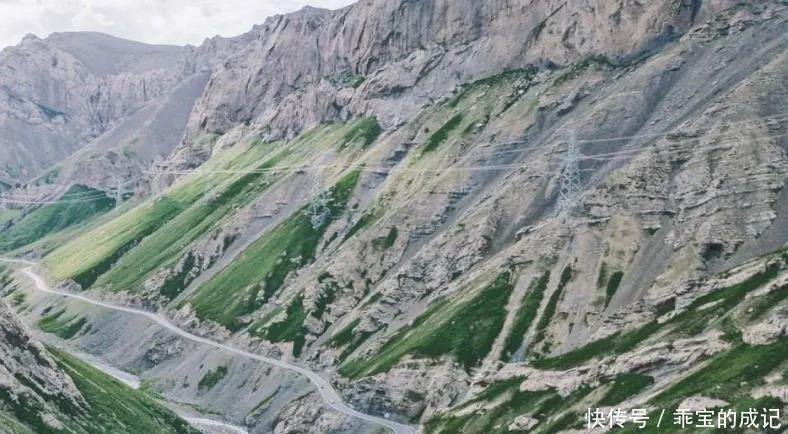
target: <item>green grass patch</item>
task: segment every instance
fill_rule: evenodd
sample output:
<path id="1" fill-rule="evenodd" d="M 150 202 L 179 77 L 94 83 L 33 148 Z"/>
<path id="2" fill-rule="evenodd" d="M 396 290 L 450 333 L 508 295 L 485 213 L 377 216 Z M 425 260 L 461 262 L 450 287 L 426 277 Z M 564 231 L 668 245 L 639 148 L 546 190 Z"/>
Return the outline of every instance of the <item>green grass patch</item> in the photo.
<path id="1" fill-rule="evenodd" d="M 169 299 L 173 299 L 179 295 L 193 279 L 192 270 L 196 264 L 196 258 L 192 252 L 188 252 L 181 267 L 181 270 L 173 274 L 166 276 L 160 289 L 160 293 Z"/>
<path id="2" fill-rule="evenodd" d="M 198 389 L 202 391 L 207 390 L 214 388 L 227 374 L 228 370 L 226 366 L 220 366 L 215 369 L 213 369 L 206 373 L 201 379 L 198 384 Z"/>
<path id="3" fill-rule="evenodd" d="M 446 106 L 453 109 L 455 108 L 472 93 L 477 91 L 481 91 L 486 88 L 493 87 L 497 87 L 523 80 L 530 82 L 536 74 L 536 68 L 530 67 L 519 69 L 513 69 L 485 78 L 473 82 L 462 86 L 458 94 L 447 102 Z M 507 101 L 506 105 L 511 106 L 512 102 Z"/>
<path id="4" fill-rule="evenodd" d="M 609 389 L 599 401 L 599 406 L 614 406 L 638 394 L 654 383 L 654 378 L 650 376 L 634 373 L 624 373 L 616 376 Z"/>
<path id="5" fill-rule="evenodd" d="M 714 291 L 698 298 L 691 303 L 687 310 L 670 319 L 665 325 L 674 334 L 681 336 L 693 336 L 713 327 L 717 326 L 716 321 L 725 316 L 742 303 L 748 293 L 766 285 L 777 277 L 780 271 L 780 264 L 775 264 L 751 276 L 740 283 Z M 723 324 L 723 331 L 726 331 Z"/>
<path id="6" fill-rule="evenodd" d="M 579 365 L 593 358 L 613 354 L 621 354 L 631 350 L 655 333 L 660 330 L 661 326 L 656 321 L 652 321 L 637 329 L 623 333 L 619 332 L 605 338 L 587 344 L 577 349 L 559 356 L 535 360 L 532 362 L 533 366 L 543 369 L 568 369 Z"/>
<path id="7" fill-rule="evenodd" d="M 605 287 L 609 276 L 608 266 L 606 262 L 602 262 L 599 272 L 596 285 L 597 289 L 601 289 Z"/>
<path id="8" fill-rule="evenodd" d="M 351 228 L 343 238 L 343 243 L 357 234 L 369 228 L 381 218 L 383 214 L 381 210 L 378 207 L 374 206 L 373 207 L 364 212 L 360 218 L 355 222 Z"/>
<path id="9" fill-rule="evenodd" d="M 303 348 L 307 331 L 303 324 L 307 316 L 303 304 L 303 296 L 299 296 L 287 307 L 286 316 L 281 322 L 271 324 L 265 331 L 265 337 L 272 342 L 293 342 L 293 356 L 299 357 Z"/>
<path id="10" fill-rule="evenodd" d="M 550 278 L 550 272 L 547 271 L 531 283 L 528 291 L 518 312 L 511 330 L 505 342 L 503 350 L 502 359 L 508 361 L 522 345 L 525 335 L 536 318 L 537 314 Z"/>
<path id="11" fill-rule="evenodd" d="M 307 152 L 321 148 L 325 141 L 339 141 L 343 126 L 328 125 L 304 134 L 290 144 L 269 144 L 260 147 L 253 142 L 232 146 L 219 152 L 195 172 L 185 176 L 162 193 L 70 240 L 47 255 L 43 260 L 55 280 L 74 278 L 85 288 L 92 285 L 95 281 L 150 236 L 157 235 L 146 243 L 141 252 L 121 266 L 106 283 L 116 283 L 135 289 L 142 276 L 156 265 L 174 262 L 184 244 L 199 231 L 203 231 L 230 209 L 253 198 L 252 189 L 259 187 L 258 179 L 265 174 L 254 171 L 273 159 L 288 149 L 297 148 Z M 156 233 L 166 227 L 166 233 Z"/>
<path id="12" fill-rule="evenodd" d="M 273 184 L 278 175 L 265 171 L 274 167 L 288 155 L 286 149 L 253 168 L 249 173 L 242 174 L 224 185 L 213 190 L 207 189 L 203 197 L 146 237 L 95 282 L 98 286 L 109 287 L 116 291 L 125 290 L 137 290 L 142 287 L 147 276 L 159 269 L 175 265 L 185 249 L 193 242 L 207 233 L 218 223 L 236 209 L 247 204 L 258 194 Z M 196 276 L 190 276 L 188 268 L 183 273 L 173 276 L 163 283 L 162 294 L 170 298 L 177 296 Z"/>
<path id="13" fill-rule="evenodd" d="M 316 252 L 319 242 L 328 226 L 345 212 L 346 205 L 360 177 L 360 170 L 354 170 L 345 175 L 330 191 L 329 200 L 324 211 L 328 217 L 318 227 L 314 226 L 305 208 L 300 209 L 270 230 L 246 249 L 242 254 L 212 278 L 199 287 L 195 293 L 188 301 L 193 305 L 198 316 L 202 319 L 211 319 L 231 330 L 236 331 L 249 324 L 242 317 L 258 310 L 280 289 L 289 274 L 312 261 Z"/>
<path id="14" fill-rule="evenodd" d="M 569 369 L 597 357 L 622 354 L 633 349 L 658 332 L 666 330 L 670 333 L 682 336 L 694 336 L 711 327 L 715 327 L 715 321 L 723 317 L 742 302 L 748 293 L 769 283 L 779 274 L 780 268 L 778 263 L 755 274 L 741 283 L 720 289 L 698 298 L 682 313 L 661 324 L 654 320 L 637 329 L 625 332 L 618 332 L 605 338 L 591 342 L 577 349 L 559 356 L 532 361 L 533 366 L 544 369 Z M 710 303 L 716 303 L 711 307 L 700 309 Z"/>
<path id="15" fill-rule="evenodd" d="M 788 338 L 782 337 L 772 344 L 760 346 L 738 345 L 713 357 L 709 363 L 698 371 L 691 374 L 658 395 L 652 400 L 656 404 L 667 406 L 676 404 L 684 398 L 698 394 L 707 395 L 734 403 L 739 399 L 746 398 L 750 390 L 764 383 L 763 378 L 781 366 L 788 358 Z"/>
<path id="16" fill-rule="evenodd" d="M 366 118 L 362 118 L 352 123 L 350 128 L 345 134 L 343 138 L 344 143 L 341 148 L 345 148 L 349 144 L 356 143 L 360 143 L 362 150 L 366 148 L 377 140 L 383 130 L 375 117 L 366 117 Z"/>
<path id="17" fill-rule="evenodd" d="M 249 327 L 249 333 L 255 335 L 259 336 L 264 334 L 263 329 L 277 316 L 284 311 L 283 307 L 277 304 L 272 310 L 267 313 L 263 315 L 263 317 L 253 322 Z"/>
<path id="18" fill-rule="evenodd" d="M 46 263 L 51 266 L 56 279 L 71 278 L 85 289 L 91 286 L 102 274 L 106 272 L 126 253 L 138 244 L 145 237 L 154 232 L 176 215 L 183 210 L 183 204 L 175 200 L 166 197 L 162 197 L 145 210 L 132 211 L 120 217 L 121 222 L 116 225 L 125 227 L 114 234 L 109 233 L 114 224 L 106 225 L 81 237 L 79 244 L 85 243 L 85 249 L 90 249 L 89 244 L 94 244 L 93 250 L 79 253 L 72 251 L 69 245 L 57 249 L 47 256 Z M 76 265 L 64 274 L 57 273 L 65 268 L 61 264 L 68 262 L 71 258 L 64 258 L 68 254 L 91 257 L 80 265 Z M 59 257 L 64 257 L 61 263 Z"/>
<path id="19" fill-rule="evenodd" d="M 339 331 L 329 339 L 328 344 L 331 348 L 344 348 L 338 357 L 336 362 L 340 363 L 347 359 L 352 353 L 372 336 L 377 330 L 373 331 L 354 332 L 360 321 L 359 317 Z"/>
<path id="20" fill-rule="evenodd" d="M 328 342 L 328 345 L 334 348 L 340 348 L 350 343 L 354 336 L 354 330 L 358 325 L 360 323 L 360 319 L 356 319 L 343 328 L 331 337 Z"/>
<path id="21" fill-rule="evenodd" d="M 471 433 L 499 434 L 509 433 L 508 426 L 517 417 L 523 414 L 533 415 L 546 413 L 560 404 L 561 397 L 554 391 L 522 392 L 516 390 L 507 390 L 508 398 L 505 405 L 498 405 L 492 408 L 462 416 L 440 416 L 430 419 L 424 426 L 424 433 L 443 433 L 450 434 L 466 432 Z"/>
<path id="22" fill-rule="evenodd" d="M 605 307 L 607 307 L 618 289 L 623 278 L 624 274 L 622 271 L 614 271 L 611 275 L 606 285 L 606 298 Z"/>
<path id="23" fill-rule="evenodd" d="M 25 302 L 27 297 L 25 293 L 20 291 L 13 291 L 10 295 L 10 299 L 12 306 L 17 307 L 21 305 Z"/>
<path id="24" fill-rule="evenodd" d="M 741 344 L 743 341 L 743 337 L 741 332 L 739 328 L 734 321 L 730 316 L 725 316 L 719 324 L 719 327 L 723 333 L 723 339 L 728 342 L 734 344 Z"/>
<path id="25" fill-rule="evenodd" d="M 383 297 L 383 293 L 381 292 L 375 292 L 366 300 L 362 306 L 362 309 L 378 301 Z"/>
<path id="26" fill-rule="evenodd" d="M 83 330 L 83 329 L 87 323 L 86 317 L 79 318 L 71 317 L 64 318 L 65 310 L 60 310 L 55 313 L 47 315 L 37 321 L 37 325 L 43 332 L 54 334 L 63 339 L 70 339 L 74 337 Z"/>
<path id="27" fill-rule="evenodd" d="M 142 158 L 132 149 L 127 146 L 123 148 L 122 152 L 125 157 L 131 160 L 143 161 L 142 160 Z"/>
<path id="28" fill-rule="evenodd" d="M 520 391 L 519 386 L 523 379 L 519 377 L 510 379 L 491 384 L 474 399 L 445 414 L 439 414 L 428 420 L 424 426 L 424 432 L 432 434 L 476 433 L 507 434 L 511 432 L 508 427 L 518 416 L 526 414 L 540 421 L 528 433 L 555 433 L 560 431 L 562 427 L 572 427 L 583 421 L 583 417 L 570 410 L 571 406 L 583 400 L 594 389 L 582 387 L 563 399 L 555 390 L 534 391 Z M 484 408 L 461 415 L 453 414 L 479 401 L 493 408 Z"/>
<path id="29" fill-rule="evenodd" d="M 124 234 L 119 234 L 115 246 L 114 250 L 106 252 L 106 256 L 99 258 L 97 262 L 81 268 L 83 270 L 72 276 L 72 279 L 84 289 L 91 287 L 102 275 L 108 271 L 127 253 L 136 247 L 146 237 L 154 233 L 183 210 L 182 204 L 168 198 L 163 198 L 154 204 L 154 212 L 145 214 L 141 220 L 132 224 L 130 231 Z M 123 244 L 116 244 L 121 239 Z"/>
<path id="30" fill-rule="evenodd" d="M 434 151 L 449 138 L 450 133 L 457 128 L 463 121 L 463 114 L 456 114 L 451 118 L 440 128 L 431 135 L 427 141 L 421 153 L 422 156 Z"/>
<path id="31" fill-rule="evenodd" d="M 138 434 L 161 433 L 186 433 L 195 431 L 188 424 L 169 410 L 154 401 L 142 392 L 133 389 L 68 354 L 49 348 L 49 352 L 56 358 L 58 364 L 72 379 L 89 406 L 87 417 L 79 422 L 80 428 L 88 433 L 104 432 Z"/>
<path id="32" fill-rule="evenodd" d="M 111 210 L 115 205 L 115 200 L 109 197 L 102 191 L 79 185 L 75 185 L 69 188 L 62 196 L 52 203 L 42 205 L 23 217 L 14 224 L 0 233 L 0 248 L 6 252 L 29 244 L 39 240 L 50 234 L 55 233 L 88 220 L 95 216 Z"/>
<path id="33" fill-rule="evenodd" d="M 50 119 L 52 119 L 58 117 L 63 117 L 68 118 L 69 116 L 65 113 L 51 108 L 40 104 L 36 104 L 42 112 L 43 113 Z"/>
<path id="34" fill-rule="evenodd" d="M 512 292 L 511 273 L 507 271 L 497 276 L 493 281 L 479 290 L 471 297 L 465 301 L 453 302 L 446 300 L 436 303 L 417 319 L 412 326 L 403 328 L 387 341 L 377 354 L 366 360 L 351 360 L 340 366 L 340 372 L 344 377 L 357 378 L 387 371 L 407 354 L 423 357 L 436 358 L 447 355 L 453 356 L 467 371 L 478 365 L 490 351 L 494 341 L 500 332 L 506 316 L 505 307 Z"/>
<path id="35" fill-rule="evenodd" d="M 593 54 L 576 63 L 569 65 L 554 81 L 553 83 L 555 87 L 577 78 L 590 67 L 612 67 L 616 65 L 607 57 L 603 55 Z"/>
<path id="36" fill-rule="evenodd" d="M 312 314 L 313 317 L 321 319 L 327 310 L 327 309 L 336 299 L 337 294 L 340 289 L 333 278 L 329 273 L 324 273 L 318 280 L 322 289 L 315 302 L 315 308 Z"/>
<path id="37" fill-rule="evenodd" d="M 398 231 L 396 226 L 392 226 L 386 236 L 372 241 L 374 247 L 379 250 L 386 250 L 391 248 L 394 244 L 398 236 Z"/>
<path id="38" fill-rule="evenodd" d="M 249 415 L 255 415 L 259 414 L 263 410 L 268 408 L 270 404 L 276 396 L 280 389 L 278 386 L 272 393 L 263 399 L 250 411 Z"/>
<path id="39" fill-rule="evenodd" d="M 6 409 L 0 406 L 0 426 L 7 430 L 8 434 L 36 434 L 31 428 L 23 424 L 17 420 L 13 413 L 9 413 Z M 10 393 L 0 391 L 0 402 L 7 399 L 10 400 Z"/>
<path id="40" fill-rule="evenodd" d="M 342 84 L 346 87 L 350 88 L 354 88 L 354 89 L 359 87 L 366 81 L 366 77 L 362 75 L 349 75 L 343 80 Z"/>
<path id="41" fill-rule="evenodd" d="M 0 228 L 6 229 L 10 226 L 10 222 L 21 214 L 22 210 L 18 209 L 0 209 Z M 7 250 L 7 247 L 3 246 L 3 250 Z M 2 186 L 2 182 L 0 182 L 0 186 Z M 0 189 L 0 193 L 4 190 Z"/>
<path id="42" fill-rule="evenodd" d="M 774 308 L 782 303 L 788 298 L 788 287 L 784 286 L 779 288 L 778 288 L 752 302 L 747 310 L 746 316 L 749 321 L 756 321 L 760 319 L 768 313 Z"/>
<path id="43" fill-rule="evenodd" d="M 35 179 L 35 185 L 39 185 L 43 184 L 50 185 L 55 183 L 59 177 L 61 169 L 58 167 L 54 167 L 46 172 Z"/>
<path id="44" fill-rule="evenodd" d="M 558 286 L 549 299 L 544 311 L 537 324 L 533 343 L 534 345 L 545 340 L 546 334 L 546 330 L 555 314 L 557 307 L 563 293 L 565 287 L 572 277 L 573 273 L 571 266 L 566 266 L 561 274 Z"/>
<path id="45" fill-rule="evenodd" d="M 739 304 L 746 296 L 751 291 L 766 285 L 777 277 L 781 269 L 780 265 L 775 263 L 738 284 L 718 290 L 697 298 L 689 307 L 691 309 L 696 309 L 704 305 L 714 302 L 721 302 L 725 307 L 732 308 Z"/>

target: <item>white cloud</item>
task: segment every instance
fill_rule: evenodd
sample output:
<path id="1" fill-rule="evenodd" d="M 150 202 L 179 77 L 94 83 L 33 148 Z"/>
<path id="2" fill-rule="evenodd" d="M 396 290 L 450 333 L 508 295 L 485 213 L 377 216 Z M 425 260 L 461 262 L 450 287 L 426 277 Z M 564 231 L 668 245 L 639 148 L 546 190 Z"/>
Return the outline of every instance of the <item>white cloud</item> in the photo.
<path id="1" fill-rule="evenodd" d="M 306 5 L 334 9 L 346 6 L 356 0 L 237 0 L 230 2 L 223 0 L 0 0 L 0 16 L 4 17 L 0 32 L 0 47 L 17 44 L 25 34 L 31 33 L 44 37 L 53 32 L 74 31 L 97 31 L 128 39 L 149 43 L 170 44 L 200 44 L 205 38 L 217 35 L 226 36 L 235 36 L 250 30 L 253 25 L 262 23 L 267 16 L 294 11 Z"/>

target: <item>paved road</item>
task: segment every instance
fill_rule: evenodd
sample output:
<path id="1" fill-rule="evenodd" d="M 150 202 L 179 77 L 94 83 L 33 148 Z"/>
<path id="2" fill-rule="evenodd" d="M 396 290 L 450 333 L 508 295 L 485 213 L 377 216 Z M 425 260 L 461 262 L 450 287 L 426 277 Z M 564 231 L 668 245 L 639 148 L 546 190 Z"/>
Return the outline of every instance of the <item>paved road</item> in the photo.
<path id="1" fill-rule="evenodd" d="M 396 434 L 416 434 L 416 429 L 411 426 L 395 422 L 379 417 L 368 415 L 355 410 L 344 403 L 338 393 L 328 381 L 313 371 L 305 367 L 276 359 L 251 353 L 228 345 L 192 334 L 174 325 L 160 315 L 154 313 L 106 303 L 78 294 L 56 290 L 49 287 L 43 278 L 32 269 L 35 263 L 22 260 L 0 258 L 0 261 L 22 264 L 29 266 L 22 270 L 34 283 L 36 289 L 42 292 L 78 300 L 93 305 L 116 311 L 144 317 L 177 335 L 191 341 L 217 348 L 226 352 L 265 363 L 300 374 L 308 378 L 316 387 L 326 406 L 340 413 L 388 428 Z"/>

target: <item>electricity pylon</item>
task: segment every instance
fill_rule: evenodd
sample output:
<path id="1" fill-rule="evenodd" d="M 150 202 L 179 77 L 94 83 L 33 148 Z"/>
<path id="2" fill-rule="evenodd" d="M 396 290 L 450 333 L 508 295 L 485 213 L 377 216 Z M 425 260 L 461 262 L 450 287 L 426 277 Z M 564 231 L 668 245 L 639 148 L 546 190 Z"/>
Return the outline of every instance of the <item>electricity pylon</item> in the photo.
<path id="1" fill-rule="evenodd" d="M 326 223 L 330 216 L 331 193 L 329 191 L 325 191 L 313 198 L 307 207 L 306 212 L 310 219 L 313 229 L 317 230 Z"/>
<path id="2" fill-rule="evenodd" d="M 569 130 L 569 140 L 567 146 L 567 151 L 564 162 L 564 167 L 561 177 L 561 184 L 559 202 L 559 207 L 560 211 L 566 211 L 576 206 L 580 196 L 581 189 L 581 185 L 579 163 L 579 155 L 574 130 Z"/>
<path id="3" fill-rule="evenodd" d="M 118 177 L 115 178 L 116 183 L 115 194 L 115 201 L 116 205 L 118 205 L 123 201 L 124 193 L 122 186 L 121 179 Z"/>

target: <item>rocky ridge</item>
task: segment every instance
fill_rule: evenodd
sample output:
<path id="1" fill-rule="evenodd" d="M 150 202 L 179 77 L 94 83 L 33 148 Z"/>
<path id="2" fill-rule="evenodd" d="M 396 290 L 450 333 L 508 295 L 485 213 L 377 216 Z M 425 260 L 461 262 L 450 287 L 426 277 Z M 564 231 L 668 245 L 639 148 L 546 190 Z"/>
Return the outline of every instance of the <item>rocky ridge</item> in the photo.
<path id="1" fill-rule="evenodd" d="M 196 173 L 162 175 L 163 195 L 59 247 L 43 259 L 56 279 L 71 279 L 109 299 L 161 310 L 192 331 L 274 356 L 297 360 L 330 374 L 355 408 L 423 425 L 425 430 L 450 432 L 459 425 L 477 433 L 494 426 L 556 431 L 541 416 L 496 405 L 523 398 L 595 403 L 617 379 L 640 384 L 644 401 L 682 379 L 690 366 L 724 363 L 734 350 L 755 358 L 777 347 L 784 335 L 784 259 L 755 260 L 786 245 L 785 53 L 785 13 L 779 1 L 739 5 L 727 2 L 614 2 L 598 9 L 582 2 L 435 2 L 363 2 L 339 11 L 306 10 L 259 25 L 243 40 L 229 42 L 226 61 L 212 66 L 212 75 L 189 120 L 184 142 L 162 166 L 163 172 L 199 167 Z M 362 432 L 370 427 L 347 424 L 319 406 L 297 380 L 246 367 L 167 340 L 149 330 L 136 341 L 126 330 L 139 330 L 125 319 L 76 309 L 100 333 L 75 336 L 75 343 L 92 351 L 109 351 L 118 365 L 145 371 L 165 396 L 214 409 L 260 433 L 277 427 L 318 432 L 323 423 Z M 573 128 L 582 157 L 579 162 L 582 196 L 567 209 L 558 202 L 566 146 Z M 780 392 L 780 365 L 756 379 L 762 389 L 731 388 L 737 400 Z M 199 379 L 225 365 L 229 373 L 209 391 L 199 391 Z M 236 384 L 251 408 L 241 408 L 219 398 Z M 669 403 L 699 396 L 717 400 L 712 389 L 671 398 Z M 740 284 L 766 271 L 765 277 L 742 295 Z M 733 301 L 763 312 L 751 320 Z M 694 333 L 670 335 L 679 321 Z M 49 302 L 41 301 L 28 315 L 40 316 Z M 708 321 L 690 324 L 687 311 Z M 163 224 L 143 229 L 151 215 Z M 507 394 L 487 400 L 500 386 Z M 352 183 L 347 197 L 337 188 Z M 616 353 L 593 353 L 600 345 Z"/>

